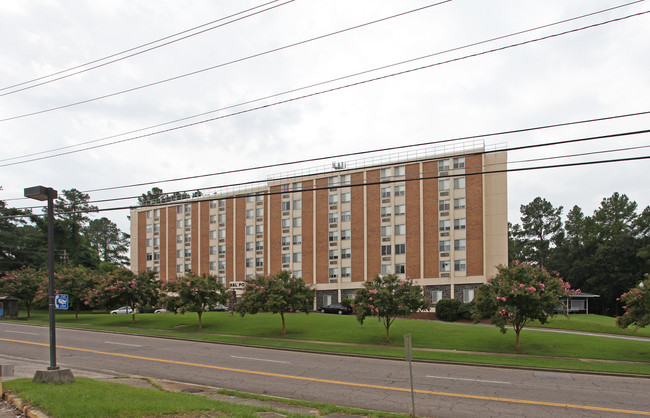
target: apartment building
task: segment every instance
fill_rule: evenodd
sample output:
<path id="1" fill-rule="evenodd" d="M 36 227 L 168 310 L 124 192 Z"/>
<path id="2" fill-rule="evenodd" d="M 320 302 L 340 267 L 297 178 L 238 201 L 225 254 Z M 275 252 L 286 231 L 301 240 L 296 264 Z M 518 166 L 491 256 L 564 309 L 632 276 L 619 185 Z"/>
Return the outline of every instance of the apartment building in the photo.
<path id="1" fill-rule="evenodd" d="M 505 172 L 489 172 L 506 169 L 506 152 L 485 153 L 482 144 L 474 147 L 421 153 L 414 158 L 393 159 L 380 163 L 370 160 L 334 164 L 327 170 L 308 170 L 287 176 L 272 177 L 258 187 L 242 191 L 217 192 L 206 196 L 154 206 L 134 208 L 131 213 L 131 267 L 133 271 L 155 270 L 163 281 L 189 271 L 214 274 L 231 289 L 241 292 L 246 278 L 288 270 L 314 286 L 317 292 L 316 305 L 320 307 L 352 296 L 365 280 L 393 273 L 416 280 L 433 303 L 442 298 L 452 297 L 465 301 L 473 299 L 475 289 L 495 273 L 497 264 L 507 264 L 507 189 Z"/>

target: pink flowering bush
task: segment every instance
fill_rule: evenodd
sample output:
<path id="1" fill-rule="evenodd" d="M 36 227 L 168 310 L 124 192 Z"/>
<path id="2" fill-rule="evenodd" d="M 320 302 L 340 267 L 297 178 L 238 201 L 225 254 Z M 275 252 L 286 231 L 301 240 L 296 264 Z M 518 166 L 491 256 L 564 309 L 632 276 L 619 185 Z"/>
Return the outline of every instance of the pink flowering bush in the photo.
<path id="1" fill-rule="evenodd" d="M 355 291 L 355 298 L 352 306 L 358 321 L 362 324 L 367 316 L 377 316 L 382 322 L 386 330 L 386 341 L 390 342 L 389 328 L 397 316 L 407 316 L 414 312 L 428 309 L 429 304 L 423 294 L 422 288 L 416 284 L 408 277 L 406 281 L 400 280 L 397 275 L 388 275 L 383 277 L 377 276 L 374 280 L 363 282 L 364 287 Z"/>
<path id="2" fill-rule="evenodd" d="M 24 267 L 10 272 L 5 275 L 0 277 L 0 295 L 12 296 L 18 298 L 20 303 L 27 309 L 27 317 L 31 317 L 31 305 L 44 294 L 47 301 L 47 276 L 46 272 L 34 269 L 30 267 Z"/>
<path id="3" fill-rule="evenodd" d="M 625 293 L 618 299 L 624 303 L 625 313 L 616 319 L 617 325 L 623 329 L 631 325 L 638 327 L 646 327 L 650 322 L 650 278 L 647 272 L 642 282 L 637 286 Z"/>
<path id="4" fill-rule="evenodd" d="M 153 306 L 157 304 L 160 297 L 160 283 L 156 277 L 156 273 L 152 271 L 143 271 L 136 274 L 125 268 L 118 268 L 110 273 L 97 293 L 94 297 L 98 304 L 110 308 L 126 305 L 132 308 L 133 312 L 132 317 L 132 323 L 135 323 L 135 310 L 137 306 Z M 91 301 L 94 296 L 88 296 Z"/>
<path id="5" fill-rule="evenodd" d="M 199 322 L 198 329 L 202 330 L 202 314 L 218 304 L 227 302 L 228 296 L 227 290 L 224 285 L 220 283 L 217 277 L 213 275 L 207 274 L 198 275 L 190 272 L 175 280 L 171 280 L 164 284 L 162 290 L 167 294 L 165 304 L 168 310 L 184 314 L 186 312 L 196 312 L 198 316 Z"/>
<path id="6" fill-rule="evenodd" d="M 252 279 L 247 279 L 242 299 L 237 306 L 237 310 L 242 316 L 264 312 L 279 313 L 282 321 L 282 335 L 286 334 L 285 321 L 285 313 L 292 312 L 303 312 L 308 313 L 312 310 L 315 293 L 313 289 L 300 278 L 296 278 L 291 272 L 282 271 L 274 275 L 266 276 L 259 275 Z"/>
<path id="7" fill-rule="evenodd" d="M 521 330 L 531 321 L 535 320 L 545 324 L 557 307 L 561 307 L 564 300 L 567 296 L 581 292 L 577 290 L 571 290 L 569 283 L 560 278 L 558 274 L 551 274 L 543 268 L 529 264 L 516 261 L 509 266 L 497 266 L 497 275 L 477 290 L 474 301 L 475 307 L 472 316 L 477 322 L 486 317 L 505 334 L 507 326 L 512 326 L 516 334 L 516 349 L 520 348 L 519 339 Z"/>
<path id="8" fill-rule="evenodd" d="M 75 319 L 78 319 L 78 313 L 81 308 L 90 308 L 96 306 L 98 302 L 97 297 L 97 288 L 100 281 L 98 273 L 83 267 L 65 267 L 55 272 L 55 288 L 57 294 L 68 294 L 69 307 L 75 311 Z"/>

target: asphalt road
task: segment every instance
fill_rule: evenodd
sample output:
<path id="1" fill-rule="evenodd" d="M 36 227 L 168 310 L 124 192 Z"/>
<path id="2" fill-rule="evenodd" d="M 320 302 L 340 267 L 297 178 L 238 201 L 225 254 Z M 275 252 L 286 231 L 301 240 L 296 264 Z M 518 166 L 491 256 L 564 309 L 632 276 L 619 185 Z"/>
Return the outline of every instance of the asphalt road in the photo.
<path id="1" fill-rule="evenodd" d="M 341 405 L 385 411 L 408 413 L 411 405 L 409 371 L 406 361 L 372 359 L 255 348 L 57 328 L 57 362 L 60 367 L 73 369 L 76 375 L 92 373 L 145 376 L 291 398 L 322 401 Z M 422 363 L 413 363 L 416 413 L 423 416 L 448 417 L 528 416 L 532 417 L 615 416 L 650 415 L 650 379 L 606 376 Z M 41 362 L 44 369 L 49 363 L 48 328 L 2 322 L 0 326 L 0 361 L 15 359 Z"/>

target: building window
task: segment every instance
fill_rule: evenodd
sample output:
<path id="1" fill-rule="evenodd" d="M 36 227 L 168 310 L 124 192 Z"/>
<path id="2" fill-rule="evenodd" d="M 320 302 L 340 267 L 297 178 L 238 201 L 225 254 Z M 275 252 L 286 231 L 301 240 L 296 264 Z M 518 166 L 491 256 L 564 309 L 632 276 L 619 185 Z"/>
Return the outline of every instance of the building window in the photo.
<path id="1" fill-rule="evenodd" d="M 391 208 L 390 206 L 380 207 L 380 216 L 383 217 L 387 217 L 391 216 Z"/>
<path id="2" fill-rule="evenodd" d="M 348 174 L 344 175 L 341 175 L 340 178 L 340 182 L 341 186 L 345 186 L 350 185 L 351 181 L 351 176 Z"/>
<path id="3" fill-rule="evenodd" d="M 298 210 L 302 208 L 302 200 L 298 199 L 297 200 L 293 200 L 293 206 L 294 210 Z"/>
<path id="4" fill-rule="evenodd" d="M 338 268 L 334 267 L 335 268 L 329 268 L 328 274 L 329 276 L 329 278 L 337 278 L 338 276 Z"/>
<path id="5" fill-rule="evenodd" d="M 225 208 L 226 204 L 226 201 L 224 200 L 219 200 L 218 203 L 218 205 L 220 208 L 223 207 Z"/>
<path id="6" fill-rule="evenodd" d="M 253 267 L 253 258 L 246 258 L 245 261 L 245 267 Z"/>
<path id="7" fill-rule="evenodd" d="M 255 211 L 255 216 L 259 218 L 260 218 L 264 216 L 264 208 L 257 208 Z"/>
<path id="8" fill-rule="evenodd" d="M 254 210 L 252 209 L 247 209 L 246 212 L 246 217 L 247 219 L 251 219 L 254 218 Z"/>
<path id="9" fill-rule="evenodd" d="M 224 213 L 222 213 L 218 215 L 218 220 L 221 224 L 222 223 L 226 221 L 226 214 Z"/>
<path id="10" fill-rule="evenodd" d="M 176 242 L 178 243 L 182 243 L 183 241 L 183 236 L 182 234 L 178 234 L 177 237 L 177 238 Z"/>
<path id="11" fill-rule="evenodd" d="M 255 262 L 256 267 L 262 267 L 264 266 L 264 262 L 263 258 L 257 258 L 256 257 Z"/>
<path id="12" fill-rule="evenodd" d="M 263 241 L 259 240 L 257 242 L 256 240 L 255 246 L 256 250 L 262 250 L 264 249 L 264 245 Z"/>
<path id="13" fill-rule="evenodd" d="M 464 289 L 463 292 L 463 302 L 468 303 L 466 302 L 471 302 L 474 298 L 474 289 Z"/>
<path id="14" fill-rule="evenodd" d="M 328 186 L 331 187 L 336 187 L 338 184 L 338 177 L 334 176 L 328 178 Z"/>
<path id="15" fill-rule="evenodd" d="M 209 223 L 212 224 L 218 223 L 217 222 L 217 216 L 215 215 L 210 215 L 209 219 Z"/>
<path id="16" fill-rule="evenodd" d="M 338 250 L 336 249 L 332 249 L 330 250 L 329 251 L 329 260 L 337 260 L 338 258 Z"/>
<path id="17" fill-rule="evenodd" d="M 281 185 L 281 191 L 284 192 L 288 192 L 290 189 L 290 185 L 288 184 L 285 184 Z"/>
<path id="18" fill-rule="evenodd" d="M 457 230 L 462 230 L 466 229 L 466 219 L 464 218 L 460 218 L 458 219 L 454 219 L 454 229 Z"/>
<path id="19" fill-rule="evenodd" d="M 226 268 L 226 262 L 224 261 L 218 261 L 218 269 L 221 270 L 225 270 Z"/>
<path id="20" fill-rule="evenodd" d="M 394 167 L 394 176 L 396 177 L 405 175 L 405 168 L 404 166 L 400 166 L 398 167 Z"/>
<path id="21" fill-rule="evenodd" d="M 190 263 L 186 263 L 184 266 L 184 271 L 189 273 L 192 270 L 191 265 Z"/>
<path id="22" fill-rule="evenodd" d="M 392 274 L 393 270 L 393 268 L 392 264 L 382 264 L 381 267 L 381 275 L 384 276 Z"/>
<path id="23" fill-rule="evenodd" d="M 292 190 L 297 191 L 303 190 L 302 189 L 302 183 L 300 182 L 296 182 L 292 183 Z"/>
<path id="24" fill-rule="evenodd" d="M 399 264 L 395 264 L 395 273 L 398 274 L 405 274 L 405 264 L 401 263 Z"/>
<path id="25" fill-rule="evenodd" d="M 395 247 L 395 253 L 396 255 L 405 254 L 406 252 L 406 244 L 396 244 Z"/>
<path id="26" fill-rule="evenodd" d="M 439 251 L 443 251 L 442 252 L 446 251 L 450 251 L 451 247 L 451 243 L 450 240 L 440 240 L 439 243 Z"/>
<path id="27" fill-rule="evenodd" d="M 252 242 L 246 242 L 245 245 L 245 250 L 248 251 L 253 251 L 254 249 L 254 243 Z"/>
<path id="28" fill-rule="evenodd" d="M 263 224 L 259 224 L 255 226 L 256 235 L 257 234 L 262 234 L 264 231 L 264 226 Z"/>
<path id="29" fill-rule="evenodd" d="M 191 227 L 192 223 L 191 220 L 192 222 L 191 218 L 186 218 L 184 221 L 185 228 L 186 227 Z"/>
<path id="30" fill-rule="evenodd" d="M 450 180 L 448 179 L 439 179 L 439 191 L 448 191 L 450 188 Z"/>
<path id="31" fill-rule="evenodd" d="M 395 225 L 395 235 L 405 235 L 406 231 L 405 224 L 398 224 L 400 225 Z"/>
<path id="32" fill-rule="evenodd" d="M 282 246 L 286 246 L 290 245 L 290 237 L 288 236 L 282 236 L 281 239 L 281 244 Z"/>
<path id="33" fill-rule="evenodd" d="M 439 210 L 442 211 L 448 211 L 450 208 L 450 200 L 448 199 L 443 199 L 439 201 Z"/>
<path id="34" fill-rule="evenodd" d="M 302 276 L 302 271 L 300 270 L 295 270 L 294 269 L 293 274 L 296 278 L 301 278 Z"/>
<path id="35" fill-rule="evenodd" d="M 436 304 L 438 301 L 442 299 L 442 291 L 432 291 L 432 293 L 431 300 L 432 304 Z"/>
<path id="36" fill-rule="evenodd" d="M 450 272 L 451 266 L 450 261 L 448 260 L 441 260 L 439 263 L 439 268 L 440 272 Z"/>
<path id="37" fill-rule="evenodd" d="M 405 213 L 405 205 L 403 204 L 399 205 L 395 205 L 395 214 L 396 216 L 400 215 L 404 215 Z"/>
<path id="38" fill-rule="evenodd" d="M 342 249 L 341 250 L 341 259 L 347 259 L 351 258 L 351 249 L 349 248 L 344 248 Z"/>
<path id="39" fill-rule="evenodd" d="M 191 250 L 190 248 L 186 248 L 185 250 L 184 248 L 184 257 L 189 258 L 191 257 Z"/>
<path id="40" fill-rule="evenodd" d="M 246 235 L 253 235 L 254 233 L 254 226 L 247 226 L 246 225 L 245 230 Z"/>
<path id="41" fill-rule="evenodd" d="M 462 209 L 466 207 L 466 199 L 464 198 L 455 198 L 454 201 L 454 209 Z"/>
<path id="42" fill-rule="evenodd" d="M 282 219 L 281 223 L 281 227 L 284 228 L 289 228 L 291 224 L 291 220 L 288 218 L 284 218 L 286 219 Z"/>
<path id="43" fill-rule="evenodd" d="M 215 230 L 210 230 L 209 233 L 209 239 L 216 239 L 217 237 L 217 231 Z"/>
<path id="44" fill-rule="evenodd" d="M 153 237 L 153 245 L 157 247 L 158 246 L 160 245 L 160 238 L 155 237 L 154 239 Z"/>
<path id="45" fill-rule="evenodd" d="M 281 256 L 281 260 L 282 264 L 287 264 L 291 262 L 291 255 L 287 253 L 283 253 Z"/>
<path id="46" fill-rule="evenodd" d="M 457 271 L 466 271 L 466 261 L 465 259 L 461 259 L 459 260 L 454 260 L 454 270 Z"/>
<path id="47" fill-rule="evenodd" d="M 341 193 L 341 202 L 344 203 L 349 203 L 351 200 L 351 193 L 347 192 L 345 193 Z"/>
<path id="48" fill-rule="evenodd" d="M 381 194 L 381 198 L 389 198 L 391 195 L 391 188 L 389 187 L 382 187 L 380 190 Z"/>
<path id="49" fill-rule="evenodd" d="M 148 233 L 152 232 L 152 226 L 151 224 L 147 224 L 145 230 L 146 228 L 146 232 Z"/>
<path id="50" fill-rule="evenodd" d="M 183 271 L 183 265 L 181 264 L 177 264 L 176 271 L 178 273 L 182 273 Z"/>
<path id="51" fill-rule="evenodd" d="M 217 201 L 213 200 L 212 199 L 209 203 L 209 207 L 212 208 L 216 208 L 217 206 Z"/>
<path id="52" fill-rule="evenodd" d="M 226 230 L 224 229 L 220 229 L 218 232 L 218 238 L 222 239 L 225 238 L 226 238 Z"/>
<path id="53" fill-rule="evenodd" d="M 351 267 L 342 267 L 341 270 L 341 277 L 350 277 L 351 275 Z"/>
<path id="54" fill-rule="evenodd" d="M 438 170 L 441 171 L 447 171 L 450 169 L 450 165 L 449 160 L 439 160 L 438 163 Z"/>
<path id="55" fill-rule="evenodd" d="M 217 266 L 217 263 L 215 261 L 211 261 L 210 263 L 209 261 L 209 268 L 211 271 L 215 271 Z"/>
<path id="56" fill-rule="evenodd" d="M 293 244 L 296 245 L 300 245 L 302 242 L 302 235 L 298 234 L 294 235 L 293 236 Z"/>
<path id="57" fill-rule="evenodd" d="M 451 224 L 450 220 L 440 220 L 439 223 L 439 230 L 442 231 L 449 231 L 451 227 Z"/>
<path id="58" fill-rule="evenodd" d="M 341 213 L 341 222 L 347 222 L 351 221 L 351 212 L 349 211 L 344 211 L 342 212 Z"/>
<path id="59" fill-rule="evenodd" d="M 185 204 L 184 207 L 184 212 L 187 213 L 191 212 L 191 204 Z"/>
<path id="60" fill-rule="evenodd" d="M 191 243 L 191 239 L 192 240 L 191 234 L 185 234 L 184 237 L 184 242 L 187 243 Z"/>
<path id="61" fill-rule="evenodd" d="M 328 202 L 330 205 L 334 205 L 338 203 L 338 198 L 339 198 L 338 194 L 330 194 L 328 198 Z"/>
<path id="62" fill-rule="evenodd" d="M 465 157 L 455 157 L 457 158 L 453 158 L 453 167 L 454 169 L 458 169 L 465 168 Z"/>
<path id="63" fill-rule="evenodd" d="M 381 248 L 381 255 L 384 256 L 391 255 L 392 246 L 390 245 L 382 245 Z"/>
<path id="64" fill-rule="evenodd" d="M 183 212 L 183 208 L 182 205 L 178 205 L 177 207 L 176 205 L 176 212 L 177 214 L 181 214 Z"/>
<path id="65" fill-rule="evenodd" d="M 455 239 L 454 242 L 454 250 L 461 251 L 467 250 L 466 249 L 466 240 L 464 239 Z"/>
<path id="66" fill-rule="evenodd" d="M 380 235 L 383 237 L 388 237 L 392 235 L 392 227 L 390 226 L 381 226 L 381 228 Z"/>
<path id="67" fill-rule="evenodd" d="M 147 261 L 151 261 L 153 258 L 152 253 L 147 253 L 146 255 L 146 259 Z"/>
<path id="68" fill-rule="evenodd" d="M 341 231 L 341 240 L 350 240 L 351 238 L 351 231 L 350 229 L 346 229 Z"/>
<path id="69" fill-rule="evenodd" d="M 394 188 L 394 195 L 397 196 L 404 196 L 405 194 L 405 186 L 403 185 L 396 185 Z"/>
<path id="70" fill-rule="evenodd" d="M 217 253 L 217 247 L 215 246 L 209 246 L 209 254 L 212 255 L 216 255 Z"/>
<path id="71" fill-rule="evenodd" d="M 176 225 L 178 229 L 182 229 L 183 227 L 183 220 L 181 219 L 182 220 L 177 220 Z"/>
<path id="72" fill-rule="evenodd" d="M 300 252 L 294 252 L 293 255 L 293 261 L 294 263 L 298 263 L 302 262 L 302 253 Z"/>
<path id="73" fill-rule="evenodd" d="M 336 212 L 332 212 L 328 214 L 328 222 L 331 223 L 337 223 L 338 221 L 338 213 Z"/>
<path id="74" fill-rule="evenodd" d="M 178 258 L 182 258 L 183 256 L 183 251 L 184 250 L 180 249 L 176 251 L 176 257 Z M 214 247 L 209 247 L 212 248 Z"/>
<path id="75" fill-rule="evenodd" d="M 292 223 L 294 228 L 295 227 L 301 227 L 302 223 L 302 218 L 300 217 L 294 217 Z"/>
<path id="76" fill-rule="evenodd" d="M 453 179 L 454 185 L 454 189 L 464 189 L 465 187 L 465 177 L 458 177 Z"/>
<path id="77" fill-rule="evenodd" d="M 257 195 L 256 196 L 256 201 L 259 202 L 263 202 L 265 198 L 264 194 L 259 194 Z"/>
<path id="78" fill-rule="evenodd" d="M 329 231 L 328 236 L 328 240 L 331 242 L 338 241 L 338 231 Z"/>
<path id="79" fill-rule="evenodd" d="M 226 252 L 226 245 L 219 245 L 218 248 L 218 254 L 225 254 Z"/>

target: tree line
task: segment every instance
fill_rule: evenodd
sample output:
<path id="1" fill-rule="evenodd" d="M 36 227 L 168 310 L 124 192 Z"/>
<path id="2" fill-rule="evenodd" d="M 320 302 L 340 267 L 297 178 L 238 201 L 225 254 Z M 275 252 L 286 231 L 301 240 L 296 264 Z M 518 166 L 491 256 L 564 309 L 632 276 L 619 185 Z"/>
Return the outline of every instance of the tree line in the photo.
<path id="1" fill-rule="evenodd" d="M 604 199 L 590 217 L 578 205 L 573 206 L 563 219 L 563 206 L 556 207 L 544 198 L 537 197 L 531 202 L 521 206 L 521 224 L 509 224 L 509 261 L 525 261 L 558 273 L 575 288 L 581 289 L 583 293 L 597 294 L 601 297 L 589 303 L 596 313 L 612 316 L 621 315 L 624 310 L 621 295 L 638 285 L 650 269 L 650 205 L 640 211 L 637 203 L 624 194 L 615 193 Z"/>

